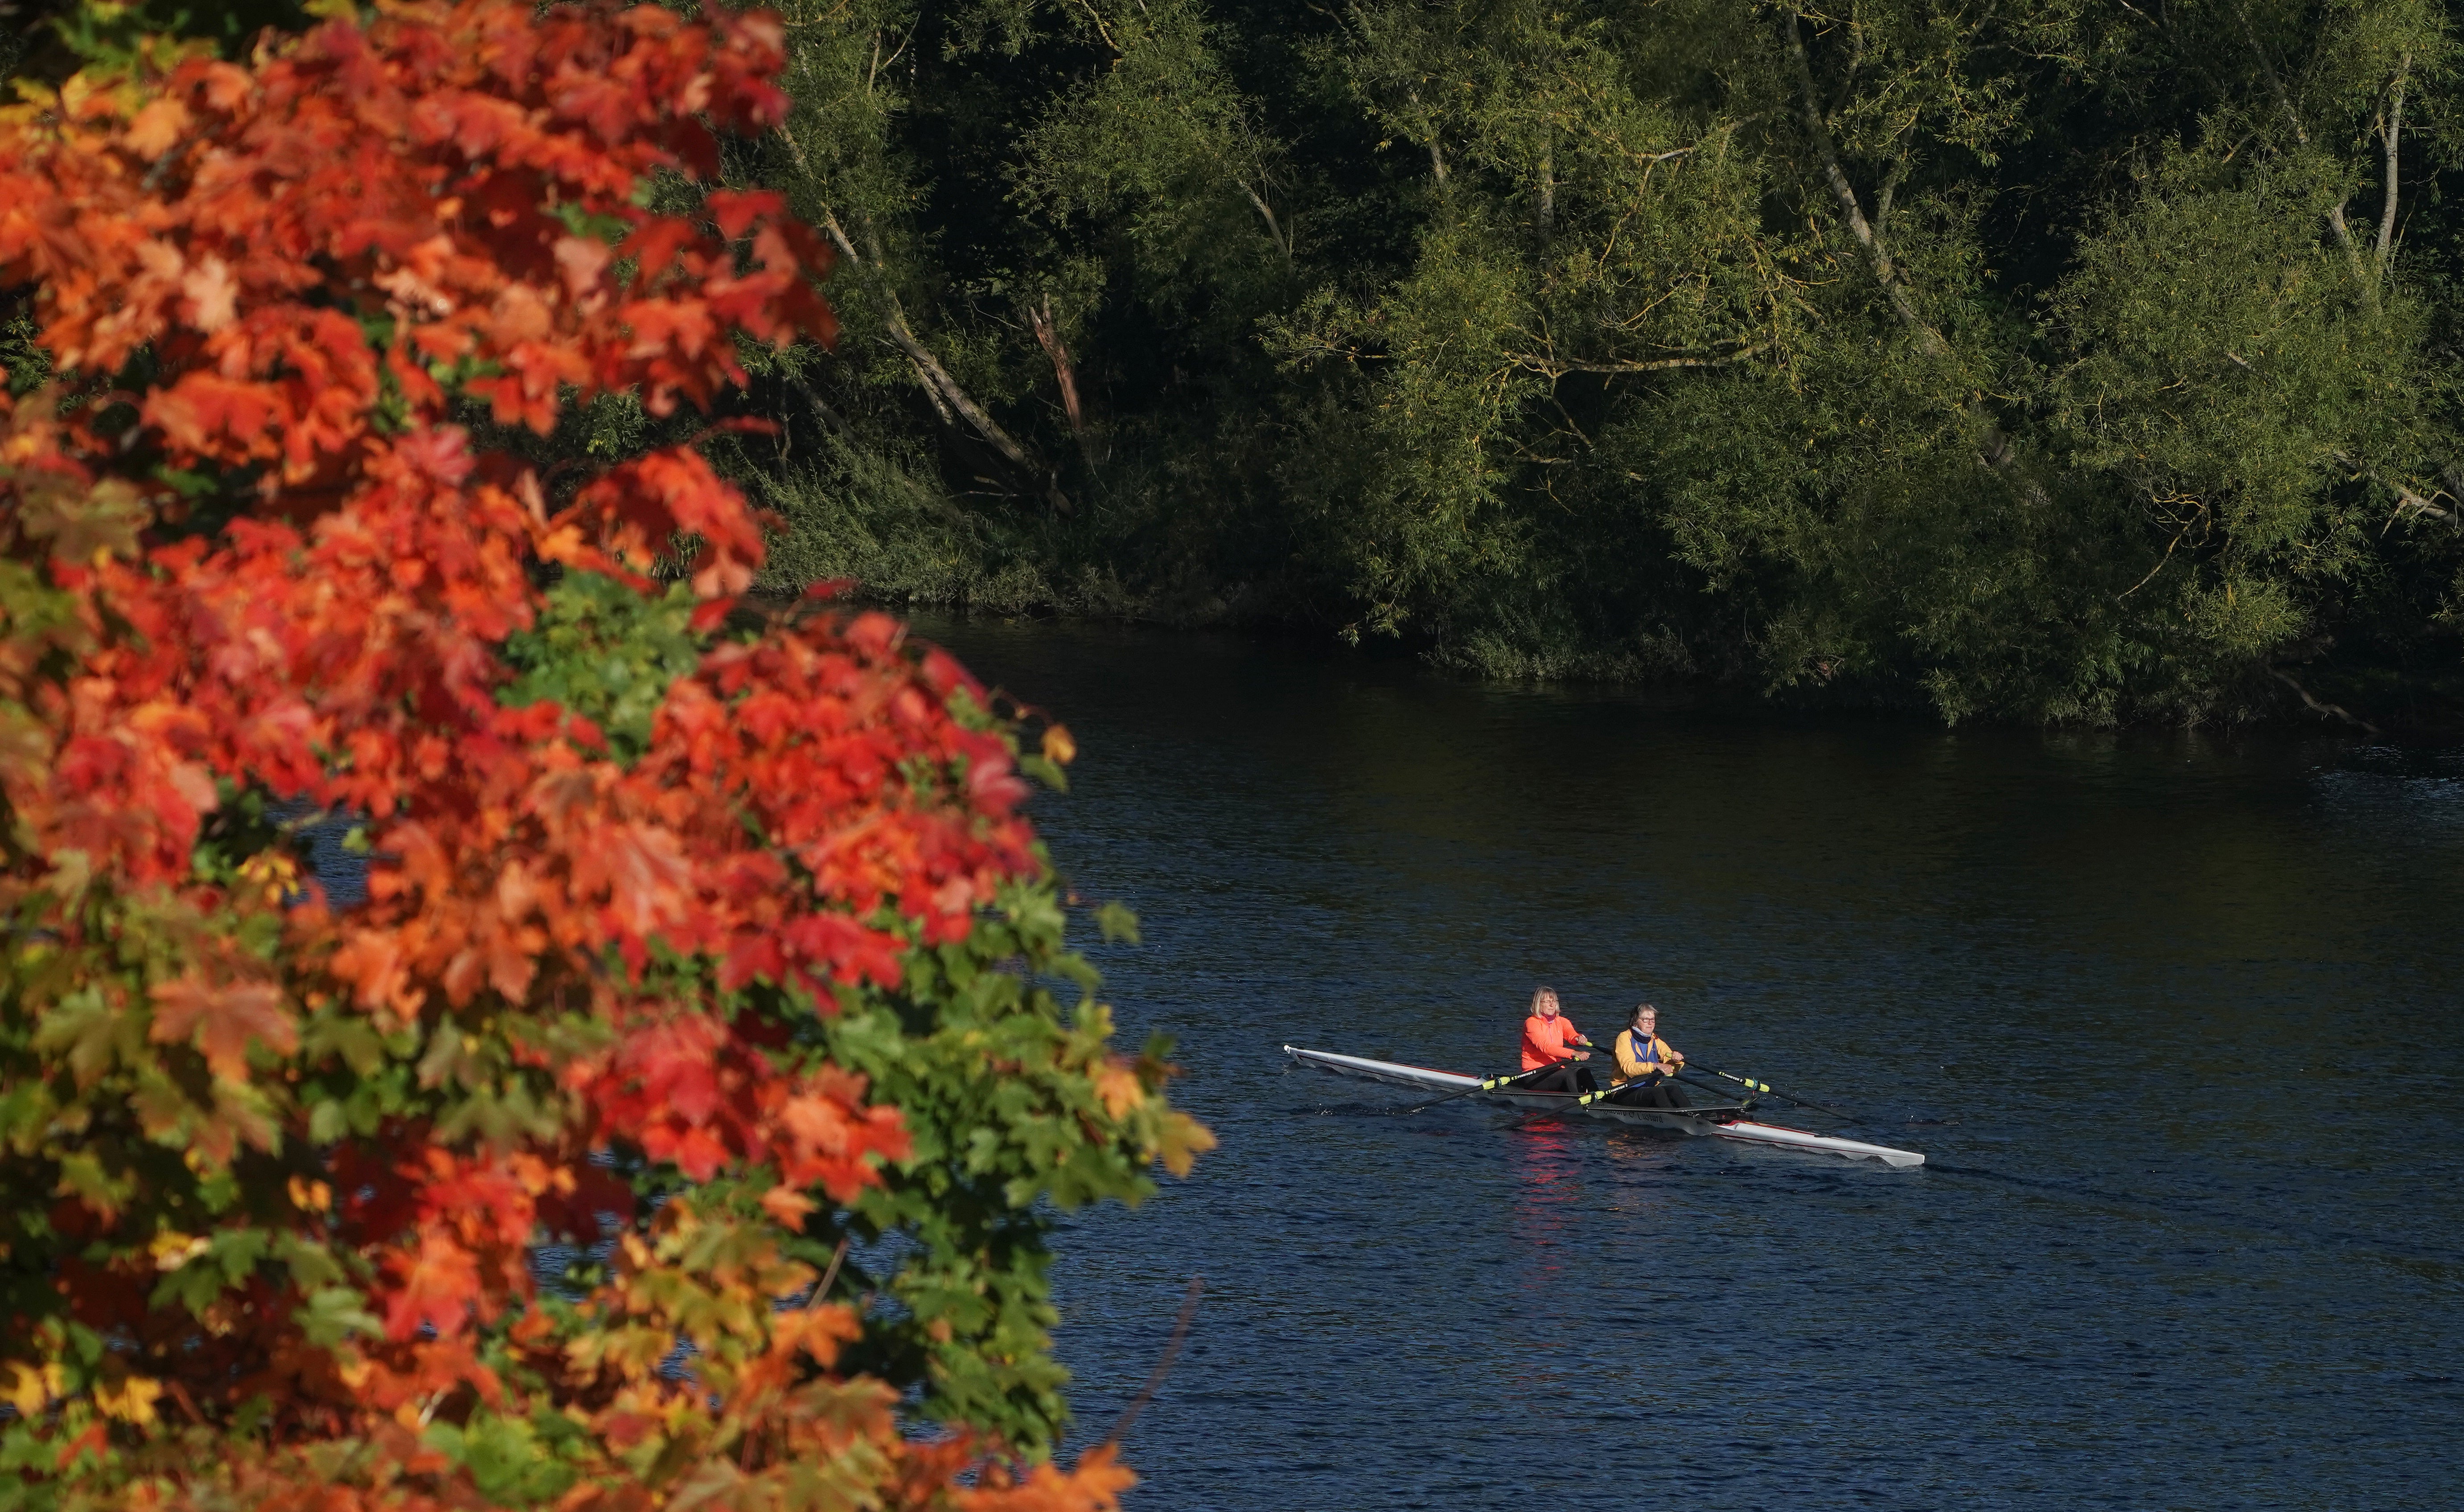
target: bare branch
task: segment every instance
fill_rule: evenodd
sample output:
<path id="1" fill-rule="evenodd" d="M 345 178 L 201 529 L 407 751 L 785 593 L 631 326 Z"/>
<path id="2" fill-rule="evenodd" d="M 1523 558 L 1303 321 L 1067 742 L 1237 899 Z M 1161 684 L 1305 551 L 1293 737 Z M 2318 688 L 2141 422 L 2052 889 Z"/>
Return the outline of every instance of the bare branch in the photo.
<path id="1" fill-rule="evenodd" d="M 1896 312 L 1916 335 L 1921 347 L 1930 355 L 1947 355 L 1948 343 L 1914 308 L 1884 242 L 1866 219 L 1855 191 L 1842 167 L 1836 144 L 1823 119 L 1800 29 L 1801 15 L 1793 7 L 1782 13 L 1782 29 L 1802 96 L 1801 115 L 1807 133 L 1819 158 L 1823 175 L 1850 232 L 1865 253 L 1874 275 Z"/>
<path id="2" fill-rule="evenodd" d="M 1029 308 L 1028 315 L 1034 335 L 1051 362 L 1063 402 L 1065 414 L 1081 453 L 1091 473 L 1098 463 L 1084 416 L 1072 362 L 1051 316 L 1048 296 L 1038 305 Z"/>
<path id="3" fill-rule="evenodd" d="M 1117 57 L 1127 56 L 1125 51 L 1113 37 L 1100 13 L 1089 0 L 1078 0 L 1080 7 L 1088 13 L 1104 42 Z"/>
<path id="4" fill-rule="evenodd" d="M 1293 261 L 1293 250 L 1290 234 L 1279 220 L 1271 208 L 1246 180 L 1236 181 L 1263 219 L 1271 242 L 1276 246 L 1287 265 Z"/>
<path id="5" fill-rule="evenodd" d="M 2255 60 L 2298 144 L 2305 148 L 2310 144 L 2307 132 L 2277 70 L 2262 44 L 2246 5 L 2237 3 L 2234 9 Z M 2357 280 L 2365 276 L 2360 251 L 2347 223 L 2343 200 L 2340 199 L 2325 215 Z"/>
<path id="6" fill-rule="evenodd" d="M 847 421 L 833 408 L 801 377 L 791 373 L 790 381 L 806 401 L 818 419 L 843 441 L 852 444 L 855 438 L 853 430 Z"/>
<path id="7" fill-rule="evenodd" d="M 862 267 L 865 261 L 856 251 L 847 235 L 831 209 L 825 208 L 823 213 L 825 230 L 840 252 L 852 266 Z"/>
<path id="8" fill-rule="evenodd" d="M 1768 348 L 1769 342 L 1719 356 L 1693 356 L 1645 360 L 1592 361 L 1562 359 L 1541 354 L 1507 354 L 1513 366 L 1553 379 L 1573 373 L 1614 375 L 1675 370 L 1722 367 L 1738 363 Z"/>
<path id="9" fill-rule="evenodd" d="M 910 360 L 944 424 L 953 424 L 953 415 L 962 418 L 1011 466 L 1029 478 L 1044 483 L 1045 497 L 1063 516 L 1071 514 L 1071 504 L 1048 469 L 1014 439 L 957 381 L 913 332 L 895 293 L 884 283 L 877 285 L 884 300 L 886 336 Z M 822 213 L 825 230 L 852 266 L 867 266 L 832 210 L 825 206 Z M 874 263 L 880 262 L 876 244 Z"/>
<path id="10" fill-rule="evenodd" d="M 2387 275 L 2397 211 L 2399 187 L 2398 149 L 2410 53 L 2402 54 L 2392 87 L 2392 99 L 2383 129 L 2385 195 L 2373 257 L 2373 282 L 2383 282 Z"/>
<path id="11" fill-rule="evenodd" d="M 2397 505 L 2387 523 L 2391 527 L 2395 520 L 2408 515 L 2464 523 L 2464 508 L 2459 508 L 2453 496 L 2445 490 L 2437 490 L 2426 496 L 2402 481 L 2391 479 L 2366 465 L 2351 453 L 2339 450 L 2329 454 L 2333 459 L 2354 469 L 2353 476 L 2367 479 L 2388 490 L 2397 498 Z M 2448 474 L 2448 482 L 2453 487 L 2457 481 L 2452 468 Z M 2443 507 L 2437 499 L 2447 499 Z"/>
<path id="12" fill-rule="evenodd" d="M 2377 727 L 2354 714 L 2338 705 L 2318 699 L 2287 671 L 2271 665 L 2267 669 L 2270 674 L 2292 689 L 2313 712 L 2336 718 L 2374 735 L 2379 734 Z"/>
<path id="13" fill-rule="evenodd" d="M 873 62 L 868 74 L 866 91 L 869 95 L 881 71 L 893 65 L 904 53 L 914 38 L 914 29 L 911 27 L 907 34 L 887 59 L 880 57 L 880 33 L 875 31 L 872 55 Z"/>
<path id="14" fill-rule="evenodd" d="M 1852 19 L 1847 23 L 1850 39 L 1850 55 L 1844 71 L 1838 95 L 1831 108 L 1831 114 L 1836 117 L 1845 111 L 1854 97 L 1856 78 L 1863 61 L 1864 50 L 1864 31 Z"/>
<path id="15" fill-rule="evenodd" d="M 2175 534 L 2168 543 L 2166 553 L 2142 580 L 2115 597 L 2118 602 L 2126 599 L 2144 587 L 2157 576 L 2169 561 L 2172 555 L 2189 529 L 2189 524 L 2186 522 Z"/>
<path id="16" fill-rule="evenodd" d="M 1909 163 L 1909 154 L 1903 149 L 1896 158 L 1877 195 L 1876 208 L 1872 222 L 1876 236 L 1881 238 L 1887 236 L 1887 227 L 1897 188 L 1903 181 Z"/>

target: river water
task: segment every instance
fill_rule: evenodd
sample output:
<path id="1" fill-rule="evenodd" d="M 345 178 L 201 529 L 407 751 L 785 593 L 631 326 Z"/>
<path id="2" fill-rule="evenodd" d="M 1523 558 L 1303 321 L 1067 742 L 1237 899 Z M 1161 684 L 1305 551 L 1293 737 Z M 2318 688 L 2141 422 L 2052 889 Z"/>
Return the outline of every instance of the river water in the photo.
<path id="1" fill-rule="evenodd" d="M 2447 1508 L 2464 1504 L 2464 1113 L 2457 933 L 2464 915 L 2464 760 L 2314 739 L 1979 731 L 1845 720 L 1795 723 L 1672 709 L 1631 694 L 1466 688 L 1395 663 L 1208 638 L 1041 625 L 927 622 L 984 677 L 1065 718 L 1082 745 L 1070 796 L 1038 800 L 1038 821 L 1079 889 L 1138 910 L 1144 943 L 1097 951 L 1128 1041 L 1169 1033 L 1189 1074 L 1176 1091 L 1223 1144 L 1147 1207 L 1074 1217 L 1057 1276 L 1084 1438 L 1100 1435 L 1150 1372 L 1191 1275 L 1206 1284 L 1186 1350 L 1127 1437 L 1138 1509 L 1303 1512 L 1500 1506 Z M 1679 1048 L 1861 1114 L 1857 1135 L 1926 1152 L 1919 1171 L 1448 1106 L 1397 1119 L 1405 1093 L 1287 1068 L 1286 1042 L 1472 1071 L 1508 1068 L 1524 999 L 1545 980 L 1596 1039 L 1645 996 Z"/>

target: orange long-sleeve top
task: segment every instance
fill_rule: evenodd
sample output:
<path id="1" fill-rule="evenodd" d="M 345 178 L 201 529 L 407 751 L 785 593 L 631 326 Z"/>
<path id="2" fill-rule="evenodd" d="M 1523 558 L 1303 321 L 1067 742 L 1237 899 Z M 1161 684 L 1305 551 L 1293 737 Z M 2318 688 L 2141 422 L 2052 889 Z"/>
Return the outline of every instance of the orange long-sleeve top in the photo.
<path id="1" fill-rule="evenodd" d="M 1584 1038 L 1568 1018 L 1561 1014 L 1551 1019 L 1544 1019 L 1536 1015 L 1526 1018 L 1522 1039 L 1522 1070 L 1531 1071 L 1555 1063 L 1573 1059 L 1578 1052 L 1573 1045 Z"/>

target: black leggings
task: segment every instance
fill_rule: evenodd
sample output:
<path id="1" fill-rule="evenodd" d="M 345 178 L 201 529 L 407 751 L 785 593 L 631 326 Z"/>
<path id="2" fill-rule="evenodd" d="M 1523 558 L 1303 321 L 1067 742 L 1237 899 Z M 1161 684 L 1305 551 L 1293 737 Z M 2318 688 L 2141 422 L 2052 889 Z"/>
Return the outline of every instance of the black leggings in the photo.
<path id="1" fill-rule="evenodd" d="M 1675 1081 L 1656 1074 L 1628 1084 L 1615 1092 L 1610 1100 L 1622 1106 L 1677 1109 L 1688 1107 L 1687 1102 Z"/>
<path id="2" fill-rule="evenodd" d="M 1521 1090 L 1587 1093 L 1597 1089 L 1597 1084 L 1591 1069 L 1572 1063 L 1560 1063 L 1548 1070 L 1535 1074 L 1517 1084 Z"/>

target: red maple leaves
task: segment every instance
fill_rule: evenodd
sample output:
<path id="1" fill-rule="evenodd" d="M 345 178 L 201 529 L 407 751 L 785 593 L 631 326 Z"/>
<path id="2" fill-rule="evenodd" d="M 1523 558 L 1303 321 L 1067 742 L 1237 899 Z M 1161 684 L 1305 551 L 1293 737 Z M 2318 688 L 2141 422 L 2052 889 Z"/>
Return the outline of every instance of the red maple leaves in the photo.
<path id="1" fill-rule="evenodd" d="M 11 982 L 46 1056 L 9 1074 L 81 1113 L 27 1136 L 58 1181 L 57 1229 L 118 1258 L 78 1268 L 60 1313 L 0 1337 L 23 1432 L 59 1432 L 67 1474 L 87 1449 L 124 1448 L 135 1501 L 183 1501 L 199 1466 L 143 1454 L 169 1401 L 199 1430 L 249 1424 L 224 1490 L 272 1505 L 472 1504 L 468 1466 L 436 1449 L 435 1413 L 561 1412 L 580 1426 L 565 1505 L 654 1506 L 693 1475 L 758 1478 L 830 1457 L 886 1505 L 1105 1506 L 1129 1479 L 1109 1458 L 952 1491 L 973 1450 L 904 1444 L 886 1388 L 831 1374 L 846 1310 L 772 1311 L 815 1276 L 779 1245 L 818 1203 L 846 1204 L 910 1148 L 899 1115 L 787 1028 L 855 983 L 895 987 L 911 949 L 963 939 L 1001 887 L 1040 870 L 1008 743 L 954 661 L 912 656 L 888 618 L 810 616 L 714 645 L 665 694 L 639 759 L 617 761 L 597 727 L 550 700 L 507 708 L 505 640 L 538 622 L 543 566 L 650 587 L 649 572 L 681 538 L 705 636 L 753 580 L 764 537 L 740 493 L 682 447 L 605 468 L 560 501 L 510 456 L 474 451 L 462 405 L 545 434 L 574 402 L 627 390 L 657 414 L 742 383 L 735 341 L 829 338 L 825 249 L 770 193 L 716 191 L 689 216 L 646 208 L 653 174 L 712 175 L 718 131 L 761 131 L 782 117 L 781 23 L 764 14 L 412 0 L 263 48 L 247 67 L 167 43 L 0 117 L 0 284 L 34 287 L 43 341 L 78 392 L 14 404 L 0 433 L 0 787 L 12 820 L 0 902 L 40 949 Z M 632 1198 L 595 1155 L 619 1147 L 717 1194 L 671 1202 L 635 1235 L 576 1333 L 540 1312 L 525 1257 L 542 1231 L 587 1236 Z M 230 805 L 245 794 L 363 820 L 377 856 L 363 909 L 283 909 L 294 880 Z M 333 1485 L 313 1443 L 350 1436 L 376 1457 Z M 679 1335 L 704 1351 L 698 1383 L 660 1372 Z"/>

